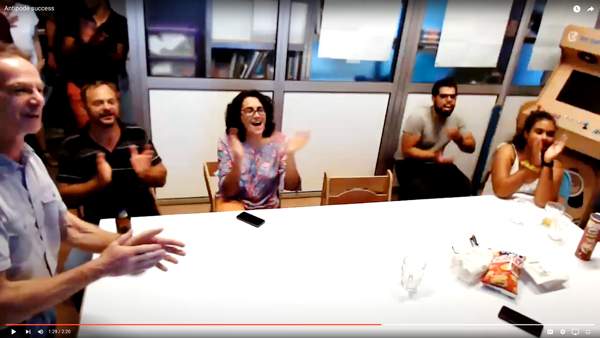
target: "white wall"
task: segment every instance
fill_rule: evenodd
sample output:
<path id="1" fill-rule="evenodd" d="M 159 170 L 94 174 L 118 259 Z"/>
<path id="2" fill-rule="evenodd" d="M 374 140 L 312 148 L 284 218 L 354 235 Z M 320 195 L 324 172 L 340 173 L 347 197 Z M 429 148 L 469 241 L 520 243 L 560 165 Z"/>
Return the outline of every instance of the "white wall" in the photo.
<path id="1" fill-rule="evenodd" d="M 217 161 L 217 145 L 219 140 L 225 133 L 225 115 L 226 107 L 240 91 L 208 91 L 186 90 L 149 90 L 149 98 L 153 141 L 168 171 L 167 183 L 165 187 L 157 190 L 157 199 L 203 197 L 208 195 L 203 175 L 203 163 L 211 161 Z M 273 93 L 263 93 L 271 97 Z"/>
<path id="2" fill-rule="evenodd" d="M 462 116 L 467 126 L 468 130 L 472 132 L 476 143 L 476 149 L 474 153 L 470 154 L 463 153 L 453 142 L 448 145 L 444 152 L 444 156 L 453 157 L 457 166 L 465 175 L 471 179 L 474 173 L 481 148 L 490 119 L 493 107 L 497 99 L 497 95 L 459 95 L 455 109 L 453 113 Z M 432 104 L 431 94 L 409 94 L 407 101 L 402 123 L 407 119 L 411 112 L 421 107 L 430 107 Z"/>
<path id="3" fill-rule="evenodd" d="M 282 130 L 286 135 L 291 136 L 297 131 L 306 130 L 311 130 L 311 140 L 304 149 L 297 153 L 297 165 L 302 178 L 304 191 L 317 191 L 322 189 L 323 175 L 325 171 L 332 176 L 370 176 L 374 175 L 389 98 L 389 94 L 318 93 L 285 93 Z"/>
<path id="4" fill-rule="evenodd" d="M 493 138 L 488 158 L 486 164 L 486 173 L 491 166 L 491 161 L 496 149 L 501 143 L 506 142 L 512 139 L 516 130 L 516 123 L 520 107 L 527 102 L 537 100 L 537 97 L 527 96 L 508 96 L 505 100 L 496 131 Z"/>

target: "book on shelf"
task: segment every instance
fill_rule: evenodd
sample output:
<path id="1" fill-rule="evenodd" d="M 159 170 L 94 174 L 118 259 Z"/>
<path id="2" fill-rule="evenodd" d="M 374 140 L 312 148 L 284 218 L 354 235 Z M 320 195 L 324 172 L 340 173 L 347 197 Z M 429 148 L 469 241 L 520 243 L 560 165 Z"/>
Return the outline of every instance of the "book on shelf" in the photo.
<path id="1" fill-rule="evenodd" d="M 248 75 L 252 73 L 256 64 L 258 58 L 261 53 L 262 52 L 256 51 L 254 51 L 249 63 L 247 63 L 245 68 L 243 69 L 246 70 L 242 73 L 241 78 L 246 79 L 248 78 Z"/>
<path id="2" fill-rule="evenodd" d="M 229 78 L 234 78 L 234 72 L 237 59 L 237 55 L 238 54 L 234 53 L 231 60 L 229 68 Z"/>
<path id="3" fill-rule="evenodd" d="M 287 63 L 286 74 L 286 79 L 291 80 L 292 78 L 293 59 L 292 57 L 288 57 Z"/>
<path id="4" fill-rule="evenodd" d="M 224 68 L 226 69 L 226 77 L 234 79 L 252 79 L 266 78 L 273 79 L 274 65 L 272 65 L 272 59 L 268 58 L 269 51 L 237 51 L 232 53 L 230 59 L 221 59 L 221 61 L 217 61 L 213 60 L 213 67 Z"/>
<path id="5" fill-rule="evenodd" d="M 233 78 L 241 78 L 241 76 L 244 70 L 245 62 L 245 56 L 242 54 L 241 54 L 237 56 L 237 60 L 235 66 L 234 72 L 233 74 Z"/>
<path id="6" fill-rule="evenodd" d="M 301 61 L 302 63 L 301 53 L 295 53 L 294 55 L 288 56 L 287 69 L 287 77 L 285 77 L 289 80 L 300 80 L 301 74 Z"/>
<path id="7" fill-rule="evenodd" d="M 239 78 L 241 79 L 245 78 L 245 75 L 248 69 L 248 64 L 244 64 L 243 67 L 243 69 Z"/>
<path id="8" fill-rule="evenodd" d="M 264 79 L 267 74 L 267 70 L 266 69 L 268 65 L 267 62 L 267 54 L 269 54 L 265 52 L 260 55 L 260 57 L 257 63 L 256 70 L 251 78 L 256 79 Z M 256 72 L 260 69 L 261 70 L 260 74 Z"/>
<path id="9" fill-rule="evenodd" d="M 255 74 L 257 69 L 260 64 L 264 59 L 267 53 L 268 52 L 257 52 L 259 51 L 255 52 L 253 57 L 251 61 L 247 72 L 246 73 L 244 78 L 248 79 L 250 76 Z"/>

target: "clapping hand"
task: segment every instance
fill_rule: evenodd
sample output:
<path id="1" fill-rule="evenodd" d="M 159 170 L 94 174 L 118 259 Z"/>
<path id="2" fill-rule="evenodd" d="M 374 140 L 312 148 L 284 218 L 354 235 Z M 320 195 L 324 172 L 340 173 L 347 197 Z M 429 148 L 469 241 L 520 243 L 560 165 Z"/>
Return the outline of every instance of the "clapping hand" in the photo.
<path id="1" fill-rule="evenodd" d="M 532 152 L 531 156 L 532 156 L 530 164 L 538 168 L 541 167 L 542 161 L 542 142 L 540 139 L 536 139 L 533 143 L 532 148 Z"/>
<path id="2" fill-rule="evenodd" d="M 106 160 L 106 155 L 103 151 L 98 152 L 96 157 L 97 169 L 97 178 L 100 185 L 104 187 L 108 185 L 112 180 L 112 168 Z"/>
<path id="3" fill-rule="evenodd" d="M 154 156 L 154 152 L 152 149 L 151 145 L 147 144 L 144 148 L 143 152 L 141 153 L 138 152 L 138 146 L 129 146 L 131 156 L 130 160 L 132 167 L 138 176 L 138 177 L 142 178 L 152 166 L 152 159 Z"/>
<path id="4" fill-rule="evenodd" d="M 236 128 L 231 128 L 229 132 L 229 143 L 233 151 L 233 155 L 234 163 L 241 163 L 242 160 L 244 155 L 244 149 L 243 145 L 239 139 L 237 135 L 238 133 L 238 129 Z"/>
<path id="5" fill-rule="evenodd" d="M 154 229 L 145 231 L 134 237 L 132 237 L 124 244 L 128 246 L 137 246 L 159 244 L 166 253 L 164 260 L 174 264 L 178 264 L 178 259 L 168 254 L 172 254 L 180 256 L 184 256 L 187 254 L 182 249 L 185 245 L 183 242 L 172 239 L 157 237 L 164 229 Z M 162 263 L 158 263 L 156 267 L 163 271 L 169 270 Z"/>
<path id="6" fill-rule="evenodd" d="M 561 153 L 565 147 L 567 140 L 568 139 L 566 134 L 563 134 L 559 140 L 554 142 L 545 152 L 544 155 L 544 162 L 547 163 L 552 163 Z"/>
<path id="7" fill-rule="evenodd" d="M 177 255 L 184 256 L 185 252 L 177 247 L 184 247 L 183 243 L 178 241 L 156 237 L 163 229 L 156 229 L 146 231 L 134 237 L 131 230 L 110 244 L 102 253 L 99 259 L 94 261 L 100 265 L 101 270 L 105 276 L 119 276 L 131 274 L 138 274 L 155 266 L 164 272 L 168 270 L 160 261 L 165 260 L 177 264 L 178 260 L 166 253 L 172 253 Z"/>
<path id="8" fill-rule="evenodd" d="M 456 142 L 460 141 L 461 137 L 462 137 L 457 127 L 449 127 L 445 129 L 445 131 L 446 135 L 452 140 Z"/>
<path id="9" fill-rule="evenodd" d="M 287 141 L 286 150 L 287 153 L 294 153 L 300 150 L 308 143 L 310 136 L 310 132 L 308 131 L 303 131 L 297 133 L 291 138 Z"/>
<path id="10" fill-rule="evenodd" d="M 438 151 L 436 154 L 435 160 L 437 163 L 444 164 L 449 164 L 453 163 L 453 159 L 452 158 L 444 157 L 443 153 L 442 151 Z"/>

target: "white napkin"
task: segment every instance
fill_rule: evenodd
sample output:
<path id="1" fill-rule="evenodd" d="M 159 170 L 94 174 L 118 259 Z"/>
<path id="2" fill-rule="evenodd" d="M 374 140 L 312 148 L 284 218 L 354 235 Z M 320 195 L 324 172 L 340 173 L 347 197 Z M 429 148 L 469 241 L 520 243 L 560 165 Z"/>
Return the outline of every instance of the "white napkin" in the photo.
<path id="1" fill-rule="evenodd" d="M 541 286 L 547 289 L 549 289 L 565 282 L 569 279 L 568 273 L 561 272 L 551 268 L 541 262 L 536 258 L 528 258 L 524 264 L 524 269 L 537 285 Z"/>
<path id="2" fill-rule="evenodd" d="M 472 250 L 457 254 L 451 258 L 451 268 L 454 275 L 460 280 L 468 285 L 474 284 L 480 281 L 482 277 L 487 271 L 493 256 L 493 252 L 490 250 L 478 248 L 473 248 Z"/>

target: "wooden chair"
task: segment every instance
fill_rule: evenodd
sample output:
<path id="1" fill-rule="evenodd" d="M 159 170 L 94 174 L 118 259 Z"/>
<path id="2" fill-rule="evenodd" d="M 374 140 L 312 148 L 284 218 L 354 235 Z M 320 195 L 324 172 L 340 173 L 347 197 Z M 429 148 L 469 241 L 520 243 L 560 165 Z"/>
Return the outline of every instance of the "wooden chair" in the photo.
<path id="1" fill-rule="evenodd" d="M 218 180 L 214 174 L 218 169 L 218 162 L 206 162 L 204 165 L 204 176 L 210 202 L 211 206 L 211 212 L 216 212 L 216 194 L 218 190 Z"/>
<path id="2" fill-rule="evenodd" d="M 359 177 L 329 177 L 325 172 L 324 177 L 321 205 L 332 205 L 361 203 L 380 202 L 391 201 L 393 181 L 393 176 L 391 171 L 387 170 L 387 176 Z"/>

